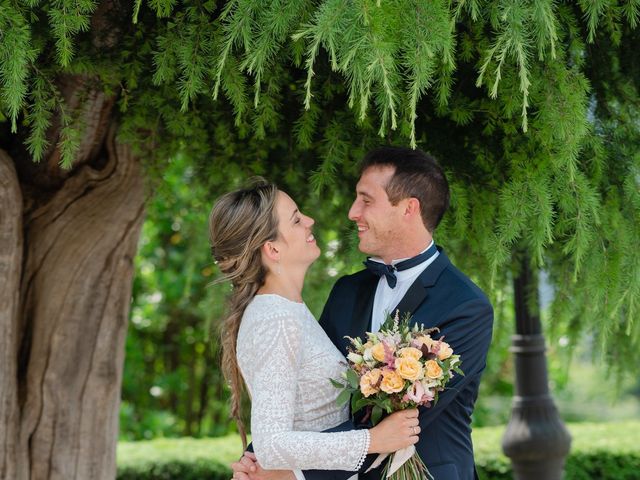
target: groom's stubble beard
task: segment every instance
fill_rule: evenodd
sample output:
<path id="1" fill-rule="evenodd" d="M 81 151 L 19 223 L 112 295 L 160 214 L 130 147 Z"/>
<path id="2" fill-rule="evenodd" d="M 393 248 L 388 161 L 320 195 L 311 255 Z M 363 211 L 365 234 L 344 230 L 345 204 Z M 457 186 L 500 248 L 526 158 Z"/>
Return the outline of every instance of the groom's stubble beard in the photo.
<path id="1" fill-rule="evenodd" d="M 401 258 L 402 254 L 397 252 L 401 252 L 403 243 L 402 235 L 400 229 L 396 228 L 392 225 L 386 225 L 381 229 L 369 225 L 369 229 L 363 237 L 359 238 L 359 250 L 363 253 L 370 256 L 383 258 L 388 260 L 392 259 Z"/>

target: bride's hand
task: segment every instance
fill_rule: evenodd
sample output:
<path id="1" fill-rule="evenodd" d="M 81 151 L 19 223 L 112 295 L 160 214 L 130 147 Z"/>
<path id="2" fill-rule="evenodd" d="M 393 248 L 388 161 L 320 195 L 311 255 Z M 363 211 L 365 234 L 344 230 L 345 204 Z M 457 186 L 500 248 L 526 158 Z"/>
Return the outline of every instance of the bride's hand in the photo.
<path id="1" fill-rule="evenodd" d="M 260 466 L 254 453 L 245 451 L 243 456 L 238 462 L 234 462 L 231 466 L 233 473 L 232 480 L 296 480 L 295 474 L 291 471 L 279 470 L 265 470 Z"/>
<path id="2" fill-rule="evenodd" d="M 368 453 L 391 453 L 417 443 L 419 439 L 420 430 L 417 409 L 408 409 L 396 412 L 386 417 L 377 425 L 370 430 L 370 444 Z"/>

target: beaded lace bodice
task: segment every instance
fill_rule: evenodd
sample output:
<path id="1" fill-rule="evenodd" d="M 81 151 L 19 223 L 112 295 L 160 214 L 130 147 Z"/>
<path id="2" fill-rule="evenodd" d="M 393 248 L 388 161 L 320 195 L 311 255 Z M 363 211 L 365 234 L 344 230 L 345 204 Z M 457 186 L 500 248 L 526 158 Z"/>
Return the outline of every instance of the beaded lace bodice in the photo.
<path id="1" fill-rule="evenodd" d="M 330 433 L 321 432 L 348 420 L 348 407 L 335 404 L 340 391 L 331 385 L 329 378 L 338 378 L 345 369 L 344 358 L 326 335 L 304 303 L 293 302 L 277 295 L 256 295 L 245 310 L 240 327 L 237 342 L 237 358 L 252 400 L 251 413 L 252 438 L 255 454 L 264 469 L 326 469 L 356 471 L 364 461 L 369 445 L 369 432 L 364 430 Z"/>

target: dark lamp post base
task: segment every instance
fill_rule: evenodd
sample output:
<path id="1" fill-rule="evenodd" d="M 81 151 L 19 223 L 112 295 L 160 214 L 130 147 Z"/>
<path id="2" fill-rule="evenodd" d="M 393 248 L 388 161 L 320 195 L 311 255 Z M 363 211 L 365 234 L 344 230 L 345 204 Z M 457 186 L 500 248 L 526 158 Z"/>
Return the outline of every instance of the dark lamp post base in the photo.
<path id="1" fill-rule="evenodd" d="M 539 480 L 562 480 L 563 476 L 564 459 L 546 459 L 545 463 L 535 462 L 512 462 L 514 480 L 520 480 L 534 479 Z"/>
<path id="2" fill-rule="evenodd" d="M 521 259 L 519 272 L 514 278 L 514 288 L 516 323 L 516 333 L 512 338 L 511 352 L 513 353 L 515 372 L 515 394 L 513 399 L 511 416 L 503 438 L 502 447 L 505 455 L 511 459 L 515 480 L 562 480 L 564 464 L 570 449 L 571 438 L 558 413 L 549 390 L 545 352 L 546 348 L 540 320 L 537 291 L 537 278 L 525 257 Z"/>
<path id="3" fill-rule="evenodd" d="M 561 420 L 548 389 L 544 337 L 539 333 L 529 335 L 514 335 L 511 350 L 514 356 L 516 375 L 516 394 L 513 399 L 511 416 L 504 435 L 502 445 L 505 455 L 511 458 L 515 480 L 561 480 L 563 475 L 564 461 L 570 449 L 571 437 Z"/>

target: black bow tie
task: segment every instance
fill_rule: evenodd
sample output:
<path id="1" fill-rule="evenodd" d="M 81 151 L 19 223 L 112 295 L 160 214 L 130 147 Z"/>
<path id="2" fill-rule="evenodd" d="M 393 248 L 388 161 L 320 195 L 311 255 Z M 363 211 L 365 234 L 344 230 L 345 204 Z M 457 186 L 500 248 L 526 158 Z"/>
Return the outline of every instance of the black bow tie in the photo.
<path id="1" fill-rule="evenodd" d="M 385 276 L 389 287 L 393 289 L 397 283 L 396 271 L 403 271 L 418 265 L 424 262 L 433 256 L 437 252 L 437 248 L 434 242 L 427 250 L 416 256 L 400 262 L 395 265 L 386 265 L 386 264 L 374 261 L 369 258 L 363 263 L 370 272 L 380 277 Z"/>

